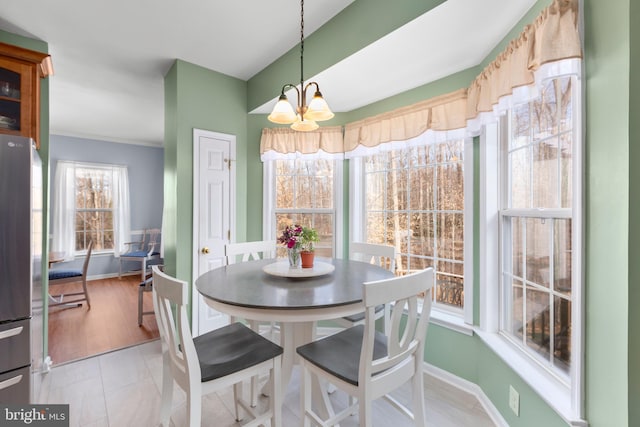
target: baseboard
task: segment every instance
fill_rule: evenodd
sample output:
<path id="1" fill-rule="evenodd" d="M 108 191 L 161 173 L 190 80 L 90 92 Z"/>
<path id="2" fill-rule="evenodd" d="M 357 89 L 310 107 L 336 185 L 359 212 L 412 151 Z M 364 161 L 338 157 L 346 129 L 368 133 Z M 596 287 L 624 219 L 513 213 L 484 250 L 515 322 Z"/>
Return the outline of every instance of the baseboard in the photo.
<path id="1" fill-rule="evenodd" d="M 424 373 L 444 382 L 476 397 L 488 415 L 495 424 L 500 427 L 509 427 L 509 425 L 503 417 L 483 391 L 480 386 L 474 383 L 457 376 L 426 362 L 424 364 Z"/>

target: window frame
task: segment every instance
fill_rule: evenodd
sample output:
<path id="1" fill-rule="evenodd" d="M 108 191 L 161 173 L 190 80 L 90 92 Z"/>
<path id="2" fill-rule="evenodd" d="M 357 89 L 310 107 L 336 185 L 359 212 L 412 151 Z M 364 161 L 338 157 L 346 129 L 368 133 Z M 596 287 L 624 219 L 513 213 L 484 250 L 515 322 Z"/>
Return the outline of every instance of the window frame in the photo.
<path id="1" fill-rule="evenodd" d="M 334 258 L 342 258 L 343 252 L 343 245 L 339 244 L 338 236 L 342 236 L 344 232 L 343 209 L 343 160 L 336 158 L 322 158 L 322 160 L 329 160 L 334 162 L 333 181 L 333 208 L 293 209 L 276 209 L 276 171 L 275 162 L 281 159 L 271 159 L 263 161 L 263 240 L 276 240 L 280 234 L 281 230 L 277 230 L 276 217 L 276 213 L 287 213 L 296 214 L 313 213 L 332 214 L 334 217 L 334 225 L 332 245 Z M 314 160 L 314 157 L 300 159 L 305 161 Z M 293 160 L 284 158 L 280 160 Z"/>
<path id="2" fill-rule="evenodd" d="M 572 116 L 575 142 L 572 147 L 572 208 L 540 209 L 536 216 L 555 217 L 565 217 L 571 210 L 572 230 L 572 274 L 573 284 L 571 294 L 571 365 L 568 376 L 562 376 L 540 363 L 501 331 L 503 301 L 502 258 L 504 239 L 501 222 L 504 216 L 525 213 L 522 209 L 506 209 L 507 164 L 504 138 L 508 138 L 508 125 L 506 117 L 501 117 L 498 123 L 486 124 L 480 137 L 479 227 L 480 301 L 480 326 L 474 329 L 480 338 L 534 389 L 548 405 L 555 409 L 570 425 L 583 425 L 584 407 L 584 251 L 584 205 L 583 194 L 584 172 L 584 146 L 582 118 L 584 113 L 582 79 L 578 76 L 572 76 Z"/>
<path id="3" fill-rule="evenodd" d="M 463 177 L 464 198 L 463 221 L 464 247 L 463 251 L 464 299 L 463 308 L 458 310 L 450 308 L 443 304 L 432 303 L 431 318 L 434 323 L 467 335 L 472 335 L 473 313 L 473 246 L 474 176 L 474 165 L 473 138 L 465 137 L 451 137 L 450 140 L 457 139 L 462 139 L 464 144 Z M 364 218 L 366 210 L 365 177 L 364 161 L 362 157 L 354 157 L 349 160 L 350 221 L 349 232 L 349 241 L 365 241 L 366 231 L 366 221 L 356 221 L 357 218 Z M 429 140 L 428 144 L 434 143 Z"/>

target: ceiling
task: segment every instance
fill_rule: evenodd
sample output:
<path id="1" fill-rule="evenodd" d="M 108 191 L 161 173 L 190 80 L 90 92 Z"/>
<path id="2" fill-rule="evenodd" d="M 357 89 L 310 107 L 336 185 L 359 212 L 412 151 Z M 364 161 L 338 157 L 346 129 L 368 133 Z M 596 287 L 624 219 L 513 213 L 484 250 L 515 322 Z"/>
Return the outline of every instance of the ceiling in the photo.
<path id="1" fill-rule="evenodd" d="M 50 0 L 3 2 L 0 30 L 48 42 L 55 73 L 50 79 L 50 134 L 120 142 L 162 146 L 164 130 L 164 76 L 176 58 L 246 81 L 299 43 L 299 4 L 296 0 L 235 1 L 115 0 L 106 1 Z M 349 111 L 479 64 L 536 0 L 447 0 L 442 4 L 351 56 L 314 76 L 305 76 L 320 83 L 323 94 L 335 112 Z M 350 4 L 354 0 L 320 0 L 305 2 L 305 36 L 309 35 Z M 251 113 L 269 113 L 280 88 L 274 89 L 274 98 Z"/>

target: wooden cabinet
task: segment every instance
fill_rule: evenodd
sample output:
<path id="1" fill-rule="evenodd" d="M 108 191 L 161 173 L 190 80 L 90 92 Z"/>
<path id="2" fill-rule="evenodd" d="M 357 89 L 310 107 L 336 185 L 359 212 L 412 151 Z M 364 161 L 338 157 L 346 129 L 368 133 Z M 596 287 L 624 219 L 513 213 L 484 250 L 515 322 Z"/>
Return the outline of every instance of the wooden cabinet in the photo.
<path id="1" fill-rule="evenodd" d="M 24 136 L 33 138 L 38 149 L 40 148 L 40 79 L 52 74 L 51 58 L 48 54 L 30 50 L 6 44 L 0 42 L 0 133 Z"/>

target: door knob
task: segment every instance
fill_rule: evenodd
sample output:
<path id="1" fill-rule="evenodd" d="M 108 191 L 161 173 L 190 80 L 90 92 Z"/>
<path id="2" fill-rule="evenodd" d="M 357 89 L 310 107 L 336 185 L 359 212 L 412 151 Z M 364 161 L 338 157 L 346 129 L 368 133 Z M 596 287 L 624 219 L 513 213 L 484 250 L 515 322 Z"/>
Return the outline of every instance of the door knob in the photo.
<path id="1" fill-rule="evenodd" d="M 201 251 L 204 254 L 209 254 L 210 251 L 208 247 L 203 247 Z"/>

